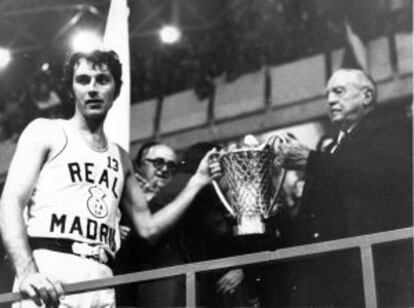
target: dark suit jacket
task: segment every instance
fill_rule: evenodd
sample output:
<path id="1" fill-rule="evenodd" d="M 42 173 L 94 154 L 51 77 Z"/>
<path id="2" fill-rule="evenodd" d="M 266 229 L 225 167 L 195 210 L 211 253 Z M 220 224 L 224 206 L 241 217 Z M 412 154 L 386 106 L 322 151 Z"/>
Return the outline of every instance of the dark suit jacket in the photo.
<path id="1" fill-rule="evenodd" d="M 412 226 L 412 121 L 400 115 L 377 109 L 365 117 L 350 133 L 333 154 L 313 151 L 309 155 L 306 171 L 307 176 L 298 216 L 292 229 L 292 244 L 305 244 Z M 285 293 L 287 305 L 325 305 L 357 307 L 364 305 L 360 257 L 357 249 L 317 256 L 287 267 L 286 289 Z M 410 266 L 412 253 L 409 248 L 403 251 L 400 248 L 388 251 L 380 260 L 375 252 L 374 258 L 377 281 L 377 288 L 380 304 L 386 306 L 404 306 L 413 304 L 412 292 L 413 282 Z M 388 264 L 381 268 L 378 264 Z"/>
<path id="2" fill-rule="evenodd" d="M 412 127 L 411 120 L 398 115 L 392 115 L 388 112 L 378 109 L 368 115 L 357 125 L 340 145 L 333 154 L 320 152 L 311 152 L 308 161 L 306 169 L 307 177 L 299 217 L 300 230 L 295 237 L 295 242 L 304 243 L 313 242 L 377 232 L 406 227 L 412 225 Z"/>

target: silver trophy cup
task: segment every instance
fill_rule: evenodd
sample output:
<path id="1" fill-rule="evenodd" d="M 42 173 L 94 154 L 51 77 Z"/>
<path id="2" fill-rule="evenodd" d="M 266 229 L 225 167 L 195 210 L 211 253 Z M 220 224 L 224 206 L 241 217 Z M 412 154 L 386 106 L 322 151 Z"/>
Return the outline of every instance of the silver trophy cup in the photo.
<path id="1" fill-rule="evenodd" d="M 270 149 L 268 145 L 264 146 L 237 149 L 230 151 L 225 151 L 219 157 L 219 161 L 222 167 L 224 175 L 224 183 L 227 189 L 225 197 L 217 182 L 213 181 L 213 184 L 219 197 L 226 208 L 237 220 L 237 226 L 235 232 L 238 235 L 261 233 L 265 233 L 265 226 L 263 219 L 268 218 L 273 211 L 285 177 L 285 170 L 280 167 L 281 159 Z"/>

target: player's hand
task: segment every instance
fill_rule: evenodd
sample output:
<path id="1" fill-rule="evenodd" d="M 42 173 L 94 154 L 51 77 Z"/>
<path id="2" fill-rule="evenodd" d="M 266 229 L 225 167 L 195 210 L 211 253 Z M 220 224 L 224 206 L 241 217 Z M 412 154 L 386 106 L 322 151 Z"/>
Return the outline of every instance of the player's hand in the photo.
<path id="1" fill-rule="evenodd" d="M 234 269 L 227 272 L 222 278 L 221 277 L 217 283 L 217 291 L 218 293 L 227 294 L 232 294 L 235 292 L 235 288 L 240 284 L 244 277 L 244 274 L 242 269 Z"/>
<path id="2" fill-rule="evenodd" d="M 19 291 L 29 297 L 40 307 L 43 303 L 47 307 L 58 307 L 60 302 L 60 298 L 64 295 L 64 290 L 62 284 L 54 278 L 49 275 L 42 273 L 31 273 L 24 276 L 21 280 L 19 287 Z"/>
<path id="3" fill-rule="evenodd" d="M 222 174 L 222 170 L 218 159 L 219 155 L 219 153 L 215 148 L 206 153 L 206 154 L 202 160 L 201 160 L 197 170 L 196 174 L 203 184 L 207 184 L 211 182 L 212 178 L 213 179 L 219 178 Z"/>

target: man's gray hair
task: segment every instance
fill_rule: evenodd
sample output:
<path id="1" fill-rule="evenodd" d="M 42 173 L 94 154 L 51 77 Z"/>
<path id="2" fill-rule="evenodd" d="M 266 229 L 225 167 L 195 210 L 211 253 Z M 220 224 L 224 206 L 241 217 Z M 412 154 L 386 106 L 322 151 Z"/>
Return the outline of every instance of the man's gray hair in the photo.
<path id="1" fill-rule="evenodd" d="M 377 100 L 377 86 L 375 81 L 371 75 L 370 75 L 366 72 L 360 69 L 342 68 L 335 71 L 335 73 L 338 71 L 352 72 L 358 75 L 359 80 L 357 85 L 361 88 L 366 89 L 371 92 L 372 98 L 372 103 L 376 104 Z"/>

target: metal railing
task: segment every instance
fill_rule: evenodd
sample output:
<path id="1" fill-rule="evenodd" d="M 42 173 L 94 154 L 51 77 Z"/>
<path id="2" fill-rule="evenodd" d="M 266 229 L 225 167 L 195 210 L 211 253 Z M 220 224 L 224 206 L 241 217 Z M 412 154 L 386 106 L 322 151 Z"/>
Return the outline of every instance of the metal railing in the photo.
<path id="1" fill-rule="evenodd" d="M 377 295 L 376 291 L 374 265 L 372 247 L 375 244 L 387 243 L 407 239 L 414 238 L 414 227 L 401 229 L 359 236 L 323 242 L 280 249 L 273 251 L 268 251 L 243 255 L 232 257 L 168 267 L 147 271 L 119 275 L 109 278 L 85 281 L 71 284 L 64 285 L 66 294 L 72 294 L 108 288 L 120 285 L 165 278 L 182 275 L 186 275 L 186 299 L 187 307 L 193 307 L 197 306 L 196 299 L 196 274 L 202 272 L 232 267 L 262 263 L 272 261 L 288 260 L 297 258 L 326 253 L 353 248 L 359 248 L 362 266 L 362 272 L 365 302 L 366 307 L 377 307 Z M 12 302 L 20 300 L 25 298 L 19 293 L 4 293 L 0 295 L 0 304 Z"/>

